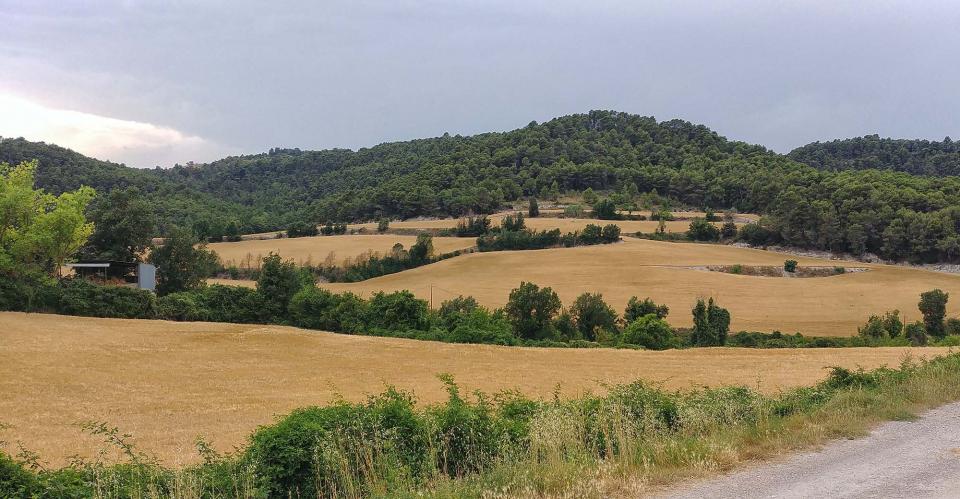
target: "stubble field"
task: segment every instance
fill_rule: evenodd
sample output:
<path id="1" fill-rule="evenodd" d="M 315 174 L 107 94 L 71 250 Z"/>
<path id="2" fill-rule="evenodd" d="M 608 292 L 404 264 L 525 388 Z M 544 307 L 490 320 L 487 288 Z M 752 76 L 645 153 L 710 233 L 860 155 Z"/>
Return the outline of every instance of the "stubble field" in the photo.
<path id="1" fill-rule="evenodd" d="M 713 348 L 652 352 L 603 349 L 550 349 L 451 344 L 324 333 L 288 327 L 89 318 L 0 312 L 0 421 L 13 427 L 0 432 L 0 440 L 21 441 L 52 464 L 62 464 L 74 454 L 92 457 L 101 446 L 100 438 L 83 435 L 75 424 L 86 420 L 100 420 L 131 434 L 137 447 L 173 465 L 199 461 L 193 445 L 199 435 L 222 451 L 241 445 L 255 427 L 297 407 L 327 403 L 337 397 L 357 401 L 390 385 L 415 391 L 421 402 L 440 401 L 445 395 L 437 374 L 451 373 L 465 392 L 515 389 L 532 396 L 551 398 L 555 390 L 566 397 L 587 391 L 602 392 L 601 383 L 622 383 L 641 378 L 671 388 L 740 384 L 770 392 L 815 382 L 827 374 L 826 366 L 866 367 L 897 364 L 907 355 L 922 357 L 946 353 L 946 348 L 871 348 L 776 350 Z"/>

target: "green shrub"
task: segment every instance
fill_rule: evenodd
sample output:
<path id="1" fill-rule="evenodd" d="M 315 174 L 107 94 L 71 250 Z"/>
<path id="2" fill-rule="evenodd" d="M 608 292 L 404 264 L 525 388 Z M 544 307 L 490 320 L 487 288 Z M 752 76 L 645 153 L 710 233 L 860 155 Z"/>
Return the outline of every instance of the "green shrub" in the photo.
<path id="1" fill-rule="evenodd" d="M 789 273 L 793 273 L 796 272 L 798 263 L 796 260 L 785 260 L 783 267 L 785 271 Z"/>
<path id="2" fill-rule="evenodd" d="M 672 328 L 663 320 L 652 314 L 648 314 L 629 323 L 622 333 L 621 340 L 624 343 L 642 346 L 648 349 L 655 350 L 662 350 L 672 348 L 678 348 L 680 344 L 679 340 Z"/>
<path id="3" fill-rule="evenodd" d="M 56 307 L 58 313 L 81 316 L 127 318 L 153 318 L 156 314 L 156 300 L 153 292 L 124 286 L 99 285 L 80 278 L 73 278 L 60 281 L 59 286 L 59 297 Z"/>
<path id="4" fill-rule="evenodd" d="M 404 290 L 391 293 L 377 292 L 367 301 L 367 322 L 370 326 L 392 331 L 403 330 L 415 330 L 424 331 L 429 329 L 430 323 L 427 302 L 417 298 L 410 291 Z"/>
<path id="5" fill-rule="evenodd" d="M 163 319 L 177 321 L 210 321 L 210 314 L 198 302 L 196 293 L 189 291 L 169 294 L 158 299 L 157 308 L 157 317 Z"/>
<path id="6" fill-rule="evenodd" d="M 362 332 L 366 327 L 367 303 L 352 293 L 334 294 L 328 291 L 311 286 L 303 288 L 293 297 L 289 306 L 291 320 L 294 325 L 306 328 L 337 332 L 352 333 Z"/>
<path id="7" fill-rule="evenodd" d="M 720 237 L 720 230 L 713 224 L 701 218 L 696 218 L 690 223 L 687 235 L 688 238 L 695 241 L 717 241 Z"/>
<path id="8" fill-rule="evenodd" d="M 0 452 L 0 497 L 9 498 L 28 498 L 40 496 L 42 490 L 38 479 L 36 475 L 25 468 L 2 452 Z"/>

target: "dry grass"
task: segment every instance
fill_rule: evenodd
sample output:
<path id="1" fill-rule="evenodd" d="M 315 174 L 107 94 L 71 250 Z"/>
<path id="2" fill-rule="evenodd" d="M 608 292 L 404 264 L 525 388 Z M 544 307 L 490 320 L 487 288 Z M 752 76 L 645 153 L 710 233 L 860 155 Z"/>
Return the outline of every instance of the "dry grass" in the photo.
<path id="1" fill-rule="evenodd" d="M 388 253 L 394 245 L 399 242 L 409 249 L 416 241 L 416 236 L 388 235 L 338 235 L 336 236 L 324 236 L 240 241 L 208 244 L 208 248 L 216 252 L 225 266 L 235 266 L 247 268 L 257 268 L 261 258 L 268 255 L 271 251 L 279 254 L 286 259 L 292 259 L 299 264 L 313 263 L 317 264 L 324 263 L 333 253 L 333 263 L 340 265 L 346 258 L 354 258 L 367 252 Z M 467 248 L 475 245 L 475 238 L 435 237 L 433 241 L 435 251 L 439 254 Z"/>
<path id="2" fill-rule="evenodd" d="M 368 297 L 373 291 L 407 289 L 427 299 L 432 285 L 435 303 L 460 295 L 472 295 L 489 308 L 505 304 L 511 289 L 526 281 L 552 287 L 568 307 L 582 292 L 600 292 L 611 305 L 621 312 L 630 296 L 650 297 L 671 307 L 669 321 L 676 326 L 690 326 L 690 311 L 698 297 L 714 297 L 733 314 L 733 330 L 800 332 L 809 335 L 850 336 L 872 314 L 899 308 L 909 321 L 920 319 L 917 304 L 921 292 L 938 287 L 960 298 L 960 276 L 901 267 L 794 257 L 772 252 L 718 245 L 686 244 L 627 239 L 619 244 L 531 251 L 475 253 L 418 268 L 357 283 L 324 284 L 326 288 L 337 291 L 352 291 Z M 813 279 L 786 279 L 738 275 L 692 269 L 687 266 L 726 265 L 781 265 L 786 258 L 796 259 L 802 265 L 865 267 L 871 271 Z M 947 310 L 952 317 L 960 313 L 960 300 L 951 300 Z"/>
<path id="3" fill-rule="evenodd" d="M 638 232 L 651 233 L 656 231 L 659 222 L 653 221 L 618 220 L 614 221 L 585 218 L 572 218 L 541 217 L 537 218 L 526 218 L 525 223 L 528 228 L 539 230 L 546 230 L 559 229 L 564 233 L 582 230 L 588 224 L 600 225 L 613 224 L 618 225 L 624 233 L 634 233 Z M 397 229 L 451 229 L 457 227 L 460 219 L 447 218 L 447 219 L 399 221 L 390 223 L 390 228 Z M 671 233 L 688 231 L 690 220 L 666 221 L 666 230 Z M 377 230 L 377 223 L 352 224 L 348 228 L 355 229 Z M 499 213 L 490 216 L 492 227 L 498 227 L 503 217 L 511 213 Z M 694 212 L 683 212 L 684 215 L 694 215 Z M 722 226 L 722 222 L 716 222 L 715 225 Z M 736 225 L 744 225 L 740 223 Z"/>
<path id="4" fill-rule="evenodd" d="M 415 391 L 423 402 L 443 399 L 443 385 L 435 376 L 442 372 L 452 373 L 465 390 L 495 391 L 512 387 L 533 396 L 550 397 L 557 388 L 564 395 L 603 390 L 599 383 L 620 383 L 642 378 L 676 388 L 698 385 L 742 384 L 768 391 L 812 383 L 826 375 L 826 365 L 877 367 L 882 364 L 896 365 L 908 351 L 922 357 L 946 352 L 941 348 L 870 348 L 787 350 L 704 349 L 657 352 L 598 349 L 594 350 L 526 348 L 449 344 L 312 332 L 289 327 L 88 318 L 0 312 L 0 421 L 15 426 L 0 435 L 1 439 L 13 442 L 20 440 L 56 464 L 73 454 L 89 455 L 100 447 L 97 441 L 81 434 L 73 424 L 85 420 L 102 420 L 133 434 L 137 445 L 171 465 L 197 461 L 192 442 L 201 434 L 222 450 L 241 444 L 253 428 L 297 407 L 328 402 L 339 394 L 352 401 L 383 390 L 387 383 Z"/>

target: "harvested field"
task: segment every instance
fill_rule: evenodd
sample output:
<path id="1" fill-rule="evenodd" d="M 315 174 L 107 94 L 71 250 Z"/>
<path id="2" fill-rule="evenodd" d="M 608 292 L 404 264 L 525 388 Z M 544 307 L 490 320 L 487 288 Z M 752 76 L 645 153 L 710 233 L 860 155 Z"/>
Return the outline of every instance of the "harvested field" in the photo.
<path id="1" fill-rule="evenodd" d="M 336 265 L 342 264 L 343 260 L 369 252 L 388 253 L 394 245 L 399 242 L 409 249 L 416 241 L 416 236 L 390 235 L 336 235 L 309 237 L 256 240 L 245 240 L 237 242 L 210 243 L 208 247 L 219 255 L 224 266 L 235 266 L 249 268 L 257 268 L 261 258 L 268 255 L 271 251 L 279 254 L 286 259 L 292 259 L 299 264 L 311 263 L 316 264 L 322 263 L 332 254 Z M 475 238 L 436 237 L 432 239 L 437 254 L 468 248 L 475 245 Z"/>
<path id="2" fill-rule="evenodd" d="M 510 290 L 527 280 L 556 290 L 567 307 L 582 292 L 600 292 L 615 309 L 622 311 L 630 296 L 650 297 L 671 307 L 669 322 L 676 326 L 691 326 L 690 311 L 698 296 L 715 298 L 731 312 L 733 330 L 800 332 L 807 335 L 852 336 L 870 315 L 898 308 L 909 321 L 920 319 L 917 304 L 921 292 L 938 288 L 960 297 L 960 276 L 903 267 L 795 257 L 801 266 L 828 266 L 863 267 L 871 270 L 817 279 L 774 279 L 697 270 L 686 267 L 716 265 L 781 265 L 787 256 L 778 253 L 720 245 L 673 243 L 628 238 L 621 242 L 610 245 L 530 251 L 475 253 L 399 273 L 357 283 L 342 283 L 323 285 L 333 291 L 349 290 L 368 296 L 372 291 L 408 289 L 427 299 L 432 285 L 435 303 L 463 294 L 472 295 L 488 307 L 500 307 L 506 302 Z M 960 315 L 960 298 L 948 302 L 948 313 L 952 316 Z"/>
<path id="3" fill-rule="evenodd" d="M 15 426 L 0 433 L 0 440 L 21 441 L 55 464 L 63 464 L 71 454 L 94 455 L 101 439 L 83 435 L 73 424 L 87 420 L 103 421 L 133 435 L 137 448 L 155 454 L 169 465 L 197 462 L 194 441 L 200 434 L 222 451 L 242 444 L 253 428 L 297 407 L 325 403 L 340 395 L 349 400 L 362 400 L 366 394 L 381 392 L 387 384 L 416 392 L 422 402 L 440 401 L 445 395 L 437 373 L 452 373 L 467 394 L 477 389 L 489 392 L 514 388 L 533 396 L 551 397 L 557 387 L 564 396 L 603 389 L 599 383 L 620 383 L 642 378 L 674 389 L 700 385 L 742 384 L 768 391 L 812 383 L 826 376 L 826 366 L 866 367 L 898 364 L 908 353 L 919 357 L 947 353 L 945 348 L 875 348 L 772 350 L 714 348 L 652 352 L 603 349 L 551 349 L 449 344 L 304 331 L 291 327 L 88 318 L 2 312 L 0 322 L 0 421 Z"/>
<path id="4" fill-rule="evenodd" d="M 563 233 L 582 230 L 587 224 L 601 225 L 614 224 L 620 227 L 623 233 L 634 233 L 638 232 L 651 233 L 656 231 L 659 222 L 648 220 L 644 221 L 632 220 L 602 220 L 582 218 L 537 217 L 539 218 L 526 218 L 525 223 L 528 228 L 539 230 L 545 230 L 560 229 Z M 390 228 L 397 229 L 451 229 L 456 227 L 460 219 L 446 219 L 398 221 L 390 223 Z M 686 232 L 690 224 L 689 220 L 666 221 L 666 228 L 669 233 Z M 367 223 L 350 225 L 350 229 L 358 229 L 362 228 L 371 231 L 376 230 L 377 223 Z M 492 226 L 497 227 L 502 219 L 510 213 L 500 213 L 490 216 Z M 716 222 L 715 225 L 722 226 L 722 222 Z"/>

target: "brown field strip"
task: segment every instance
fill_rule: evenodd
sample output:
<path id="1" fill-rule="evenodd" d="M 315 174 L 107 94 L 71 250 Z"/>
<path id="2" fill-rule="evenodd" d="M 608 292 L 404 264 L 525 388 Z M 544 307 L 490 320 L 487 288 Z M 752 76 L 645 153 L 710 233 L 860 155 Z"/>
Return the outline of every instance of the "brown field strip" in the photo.
<path id="1" fill-rule="evenodd" d="M 546 230 L 559 229 L 564 233 L 582 230 L 587 224 L 601 225 L 614 224 L 620 227 L 623 233 L 634 233 L 638 232 L 651 233 L 656 231 L 659 222 L 655 221 L 617 220 L 612 221 L 583 218 L 569 218 L 541 217 L 539 218 L 525 218 L 525 225 L 529 228 L 537 230 Z M 459 219 L 451 219 L 397 221 L 390 223 L 390 227 L 396 229 L 451 229 L 457 226 Z M 691 221 L 669 221 L 665 223 L 667 232 L 687 232 Z M 365 229 L 369 231 L 376 230 L 378 223 L 368 223 L 349 225 L 351 229 Z M 490 216 L 492 227 L 498 227 L 505 214 L 501 213 Z M 716 221 L 715 225 L 719 226 L 723 224 Z"/>
<path id="2" fill-rule="evenodd" d="M 216 252 L 225 266 L 258 267 L 257 262 L 271 252 L 279 253 L 284 259 L 292 259 L 299 264 L 309 263 L 318 264 L 323 263 L 331 253 L 338 266 L 345 258 L 352 258 L 369 251 L 387 254 L 396 243 L 401 243 L 408 250 L 416 241 L 416 236 L 389 235 L 346 235 L 254 240 L 246 240 L 235 242 L 225 242 L 209 244 L 208 248 Z M 468 248 L 476 244 L 475 238 L 437 237 L 432 239 L 437 254 Z"/>
<path id="3" fill-rule="evenodd" d="M 672 388 L 734 384 L 756 387 L 766 392 L 813 383 L 826 375 L 825 366 L 866 367 L 898 364 L 907 354 L 920 357 L 946 353 L 946 348 L 886 348 L 767 350 L 720 348 L 650 352 L 604 349 L 548 349 L 449 344 L 304 331 L 291 327 L 87 318 L 0 312 L 0 421 L 14 427 L 0 432 L 0 440 L 20 442 L 53 463 L 62 464 L 72 454 L 91 456 L 101 447 L 99 438 L 83 435 L 74 424 L 87 420 L 103 421 L 133 435 L 136 446 L 173 465 L 198 461 L 193 442 L 201 435 L 223 451 L 242 444 L 254 428 L 297 407 L 327 403 L 339 395 L 354 401 L 382 391 L 387 384 L 415 392 L 421 402 L 441 401 L 445 395 L 437 373 L 451 373 L 466 392 L 517 389 L 531 396 L 550 398 L 557 388 L 564 395 L 603 391 L 600 383 L 620 383 L 642 378 Z"/>
<path id="4" fill-rule="evenodd" d="M 322 284 L 326 288 L 337 291 L 352 291 L 367 297 L 374 291 L 408 289 L 425 299 L 429 298 L 432 285 L 435 304 L 460 294 L 473 296 L 490 308 L 505 304 L 511 289 L 526 281 L 554 288 L 567 307 L 582 292 L 600 292 L 616 310 L 622 311 L 631 296 L 650 297 L 671 307 L 669 322 L 680 327 L 691 326 L 691 310 L 698 297 L 714 297 L 731 312 L 733 330 L 800 332 L 807 335 L 852 336 L 871 314 L 897 309 L 910 321 L 920 319 L 917 307 L 920 293 L 935 288 L 950 292 L 954 298 L 947 304 L 950 316 L 960 315 L 960 276 L 902 267 L 797 257 L 772 252 L 719 245 L 672 243 L 627 238 L 622 242 L 610 245 L 531 251 L 474 253 L 418 268 L 357 283 Z M 748 276 L 690 269 L 686 266 L 721 265 L 781 265 L 786 258 L 795 258 L 802 265 L 868 267 L 869 271 L 820 278 L 798 279 Z"/>

